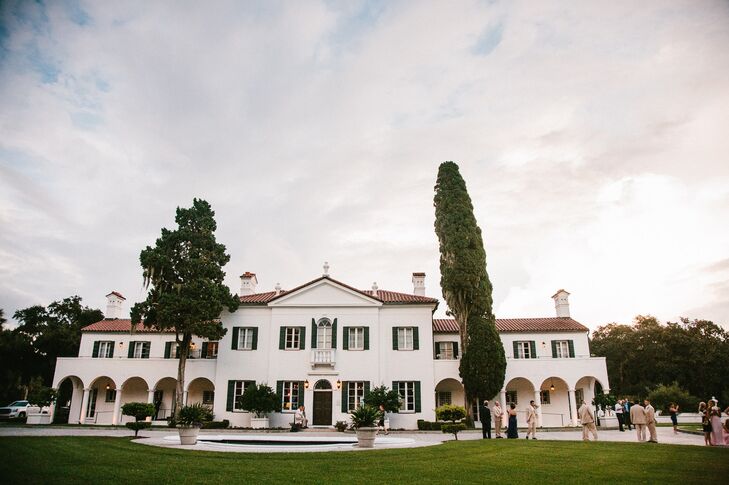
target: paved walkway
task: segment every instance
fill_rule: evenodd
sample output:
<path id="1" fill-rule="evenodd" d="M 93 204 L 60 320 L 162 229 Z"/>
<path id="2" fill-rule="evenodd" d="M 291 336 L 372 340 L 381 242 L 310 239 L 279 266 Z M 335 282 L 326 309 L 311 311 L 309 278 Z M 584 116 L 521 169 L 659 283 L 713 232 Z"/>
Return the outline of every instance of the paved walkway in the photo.
<path id="1" fill-rule="evenodd" d="M 64 427 L 27 427 L 0 426 L 0 436 L 105 436 L 116 437 L 131 436 L 132 432 L 124 428 Z M 411 446 L 426 446 L 452 439 L 452 436 L 437 432 L 392 432 L 388 437 L 407 439 Z M 675 444 L 704 446 L 703 436 L 685 433 L 674 434 L 672 429 L 658 427 L 658 441 L 662 444 Z M 581 440 L 581 429 L 572 430 L 548 431 L 537 432 L 537 440 L 576 441 Z M 635 431 L 599 430 L 597 435 L 601 441 L 616 442 L 637 442 Z M 165 445 L 165 438 L 176 435 L 175 430 L 167 428 L 140 431 L 140 436 L 151 438 L 149 444 Z M 203 430 L 200 435 L 257 434 L 262 433 L 245 430 Z M 310 431 L 295 435 L 310 437 L 322 436 L 327 437 L 337 436 L 339 433 L 328 431 Z M 464 440 L 482 439 L 480 430 L 463 432 L 459 434 L 459 439 Z M 271 433 L 270 436 L 290 436 L 290 433 Z M 525 432 L 520 430 L 520 439 L 524 439 Z M 179 446 L 168 441 L 166 446 Z M 386 444 L 384 439 L 382 445 Z"/>

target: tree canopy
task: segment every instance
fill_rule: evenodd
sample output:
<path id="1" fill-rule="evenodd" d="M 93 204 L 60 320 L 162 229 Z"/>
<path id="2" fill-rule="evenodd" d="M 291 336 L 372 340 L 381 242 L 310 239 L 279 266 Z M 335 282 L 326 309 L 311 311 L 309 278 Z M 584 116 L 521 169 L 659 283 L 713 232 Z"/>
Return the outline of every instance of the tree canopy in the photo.
<path id="1" fill-rule="evenodd" d="M 178 348 L 177 410 L 181 409 L 184 384 L 185 365 L 193 335 L 212 340 L 219 340 L 227 333 L 219 319 L 220 315 L 226 307 L 231 313 L 237 309 L 239 302 L 237 295 L 233 295 L 223 283 L 225 274 L 222 268 L 227 264 L 230 258 L 224 245 L 217 242 L 215 236 L 216 224 L 213 211 L 209 203 L 200 199 L 194 199 L 191 208 L 177 208 L 175 220 L 178 227 L 174 230 L 162 229 L 154 247 L 147 246 L 140 254 L 143 280 L 149 291 L 145 300 L 133 306 L 131 313 L 133 324 L 141 322 L 147 327 L 175 331 Z"/>
<path id="2" fill-rule="evenodd" d="M 491 398 L 500 391 L 505 376 L 506 364 L 504 350 L 496 328 L 492 307 L 492 286 L 486 268 L 486 256 L 481 231 L 474 216 L 473 206 L 457 164 L 451 161 L 440 164 L 435 189 L 435 231 L 439 241 L 441 282 L 442 293 L 451 314 L 459 325 L 462 351 L 462 356 L 459 370 L 468 398 Z"/>

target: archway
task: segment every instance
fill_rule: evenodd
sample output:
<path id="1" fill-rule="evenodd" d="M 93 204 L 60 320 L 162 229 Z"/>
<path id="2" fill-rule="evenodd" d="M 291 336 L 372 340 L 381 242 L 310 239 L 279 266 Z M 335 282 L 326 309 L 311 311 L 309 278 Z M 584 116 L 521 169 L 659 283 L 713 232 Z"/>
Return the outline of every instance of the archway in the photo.
<path id="1" fill-rule="evenodd" d="M 213 383 L 209 379 L 202 377 L 198 377 L 190 382 L 187 388 L 187 400 L 186 404 L 192 404 L 201 403 L 212 408 L 214 403 L 214 392 L 215 388 Z"/>
<path id="2" fill-rule="evenodd" d="M 505 411 L 509 409 L 511 404 L 514 404 L 517 412 L 517 420 L 520 425 L 526 425 L 526 406 L 528 406 L 530 401 L 534 399 L 535 393 L 535 386 L 529 379 L 522 377 L 514 377 L 505 385 L 506 395 L 505 397 L 506 405 Z"/>
<path id="3" fill-rule="evenodd" d="M 569 387 L 566 381 L 560 377 L 552 376 L 547 378 L 541 383 L 540 390 L 540 394 L 542 421 L 542 427 L 561 427 L 569 425 L 571 421 L 571 415 L 569 399 Z"/>
<path id="4" fill-rule="evenodd" d="M 313 416 L 312 425 L 317 426 L 330 426 L 332 423 L 332 387 L 330 381 L 323 379 L 316 382 L 313 392 Z"/>
<path id="5" fill-rule="evenodd" d="M 148 392 L 149 386 L 143 378 L 137 376 L 129 378 L 123 383 L 119 392 L 121 392 L 120 399 L 120 405 L 131 402 L 140 402 L 144 403 L 148 402 Z M 121 415 L 121 410 L 118 422 L 121 424 L 128 422 L 135 421 L 134 417 Z"/>
<path id="6" fill-rule="evenodd" d="M 465 397 L 463 385 L 457 379 L 447 378 L 440 381 L 435 388 L 435 396 L 436 408 L 446 404 L 454 404 L 460 406 L 465 402 Z"/>
<path id="7" fill-rule="evenodd" d="M 59 381 L 54 413 L 53 422 L 55 424 L 78 423 L 81 404 L 84 389 L 82 380 L 76 376 L 67 376 Z"/>
<path id="8" fill-rule="evenodd" d="M 176 404 L 176 388 L 177 380 L 172 377 L 166 377 L 161 379 L 155 384 L 153 398 L 153 402 L 155 406 L 155 415 L 152 420 L 167 420 L 174 415 Z"/>
<path id="9" fill-rule="evenodd" d="M 114 405 L 116 398 L 117 386 L 114 380 L 107 376 L 99 376 L 90 383 L 89 387 L 87 405 L 85 411 L 84 424 L 98 424 L 109 425 L 113 424 Z M 85 410 L 81 408 L 81 413 Z"/>

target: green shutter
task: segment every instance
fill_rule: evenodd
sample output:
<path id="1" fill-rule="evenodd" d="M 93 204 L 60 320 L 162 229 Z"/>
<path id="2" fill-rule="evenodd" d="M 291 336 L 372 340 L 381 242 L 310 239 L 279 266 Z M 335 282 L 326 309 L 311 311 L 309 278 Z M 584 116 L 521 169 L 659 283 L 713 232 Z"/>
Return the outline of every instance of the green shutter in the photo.
<path id="1" fill-rule="evenodd" d="M 420 381 L 415 381 L 414 385 L 415 391 L 415 412 L 417 413 L 421 412 L 421 388 Z"/>
<path id="2" fill-rule="evenodd" d="M 228 382 L 227 394 L 226 411 L 233 412 L 234 404 L 234 397 L 235 387 L 236 381 L 230 380 Z"/>
<path id="3" fill-rule="evenodd" d="M 332 324 L 332 349 L 336 349 L 337 347 L 337 318 L 335 318 Z"/>
<path id="4" fill-rule="evenodd" d="M 165 345 L 164 358 L 169 359 L 171 355 L 171 347 L 173 343 L 174 342 L 166 342 Z"/>
<path id="5" fill-rule="evenodd" d="M 369 350 L 369 327 L 364 327 L 364 350 Z"/>
<path id="6" fill-rule="evenodd" d="M 312 318 L 311 327 L 312 325 L 311 345 L 312 350 L 317 348 L 317 327 L 316 322 L 314 318 Z"/>
<path id="7" fill-rule="evenodd" d="M 201 358 L 207 358 L 208 344 L 208 342 L 204 342 L 202 343 L 201 354 Z"/>
<path id="8" fill-rule="evenodd" d="M 305 326 L 301 326 L 300 328 L 299 326 L 300 332 L 300 350 L 305 350 L 306 346 L 305 344 L 306 340 L 306 328 Z"/>
<path id="9" fill-rule="evenodd" d="M 557 358 L 557 341 L 553 340 L 551 342 L 552 358 Z"/>
<path id="10" fill-rule="evenodd" d="M 238 348 L 239 335 L 240 327 L 233 327 L 232 337 L 231 348 L 233 350 L 237 350 Z"/>
<path id="11" fill-rule="evenodd" d="M 298 402 L 299 406 L 304 405 L 305 394 L 304 381 L 298 381 Z"/>
<path id="12" fill-rule="evenodd" d="M 398 381 L 392 381 L 392 389 L 399 393 L 399 390 Z M 402 399 L 402 396 L 400 396 L 400 399 Z M 399 410 L 395 412 L 399 412 Z"/>
<path id="13" fill-rule="evenodd" d="M 286 327 L 281 326 L 283 327 L 280 327 L 279 338 L 279 349 L 284 351 L 285 347 L 285 339 Z"/>
<path id="14" fill-rule="evenodd" d="M 458 342 L 453 342 L 453 350 L 454 358 L 457 359 L 459 355 L 459 351 Z"/>
<path id="15" fill-rule="evenodd" d="M 439 358 L 438 355 L 440 352 L 440 342 L 434 342 L 434 354 L 433 358 L 437 360 Z"/>
<path id="16" fill-rule="evenodd" d="M 100 341 L 94 341 L 92 355 L 93 358 L 97 358 L 98 357 Z"/>
<path id="17" fill-rule="evenodd" d="M 513 341 L 513 357 L 515 358 L 519 358 L 518 351 L 518 341 Z"/>
<path id="18" fill-rule="evenodd" d="M 364 396 L 368 396 L 367 395 L 370 391 L 370 381 L 365 381 L 364 384 Z"/>
<path id="19" fill-rule="evenodd" d="M 349 327 L 343 327 L 343 333 L 342 331 L 343 339 L 342 346 L 343 350 L 349 350 L 348 342 L 349 340 Z"/>
<path id="20" fill-rule="evenodd" d="M 536 351 L 536 342 L 534 341 L 530 341 L 530 349 L 531 358 L 537 358 Z"/>
<path id="21" fill-rule="evenodd" d="M 114 352 L 115 342 L 111 341 L 110 340 L 111 345 L 110 346 L 110 353 L 109 358 L 113 358 L 114 354 Z"/>
<path id="22" fill-rule="evenodd" d="M 392 330 L 392 338 L 393 350 L 398 350 L 398 327 L 393 327 Z"/>
<path id="23" fill-rule="evenodd" d="M 252 350 L 256 350 L 257 349 L 258 339 L 258 327 L 254 327 L 253 329 L 252 327 Z"/>
<path id="24" fill-rule="evenodd" d="M 349 409 L 348 408 L 348 385 L 347 381 L 342 381 L 341 400 L 341 412 L 346 413 L 348 413 Z M 345 329 L 347 328 L 346 326 Z"/>
<path id="25" fill-rule="evenodd" d="M 133 359 L 134 351 L 134 347 L 136 342 L 132 341 L 130 342 L 129 343 L 128 349 L 128 353 L 127 357 L 131 359 L 132 357 Z"/>
<path id="26" fill-rule="evenodd" d="M 413 349 L 415 350 L 419 350 L 419 328 L 417 327 L 413 327 Z"/>
<path id="27" fill-rule="evenodd" d="M 151 343 L 150 341 L 145 341 L 144 343 L 143 341 L 142 358 L 145 359 L 149 359 L 150 355 Z"/>
<path id="28" fill-rule="evenodd" d="M 574 358 L 575 357 L 574 346 L 573 340 L 568 340 L 569 353 L 569 357 L 572 358 Z"/>
<path id="29" fill-rule="evenodd" d="M 279 403 L 277 412 L 280 412 L 283 408 L 283 387 L 284 381 L 277 381 L 277 388 L 276 386 L 278 397 Z"/>

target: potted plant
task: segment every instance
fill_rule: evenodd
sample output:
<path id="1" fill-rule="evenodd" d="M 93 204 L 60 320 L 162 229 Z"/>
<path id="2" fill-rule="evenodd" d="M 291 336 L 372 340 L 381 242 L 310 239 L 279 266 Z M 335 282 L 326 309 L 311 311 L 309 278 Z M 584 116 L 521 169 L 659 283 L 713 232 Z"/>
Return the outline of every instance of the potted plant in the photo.
<path id="1" fill-rule="evenodd" d="M 354 410 L 351 414 L 352 428 L 356 430 L 359 448 L 373 448 L 375 439 L 378 429 L 376 425 L 380 417 L 380 412 L 378 408 L 365 404 Z"/>
<path id="2" fill-rule="evenodd" d="M 213 417 L 212 411 L 206 406 L 200 403 L 197 403 L 192 405 L 188 405 L 181 408 L 176 419 L 176 423 L 180 438 L 181 445 L 192 445 L 196 444 L 199 430 L 204 422 L 211 421 Z"/>
<path id="3" fill-rule="evenodd" d="M 31 405 L 26 409 L 27 415 L 27 424 L 50 424 L 53 416 L 49 413 L 52 404 L 55 400 L 56 396 L 56 391 L 51 388 L 44 386 L 32 387 L 28 395 L 28 400 Z"/>
<path id="4" fill-rule="evenodd" d="M 251 427 L 256 429 L 269 428 L 269 419 L 266 415 L 278 409 L 280 405 L 280 397 L 267 385 L 262 383 L 257 385 L 251 385 L 246 388 L 243 394 L 239 399 L 239 407 L 245 411 L 251 412 L 254 416 L 251 419 Z"/>
<path id="5" fill-rule="evenodd" d="M 151 427 L 151 422 L 146 421 L 147 417 L 154 415 L 155 411 L 155 404 L 138 402 L 131 402 L 122 405 L 122 414 L 126 416 L 131 416 L 135 418 L 136 421 L 125 423 L 125 426 L 130 429 L 135 431 L 134 437 L 137 438 L 140 430 Z"/>
<path id="6" fill-rule="evenodd" d="M 458 440 L 457 436 L 459 432 L 466 429 L 466 425 L 464 423 L 456 421 L 462 421 L 466 416 L 466 412 L 465 407 L 445 404 L 435 409 L 437 419 L 441 421 L 448 421 L 449 423 L 443 423 L 440 430 L 444 433 L 450 433 L 454 434 L 455 439 Z"/>

